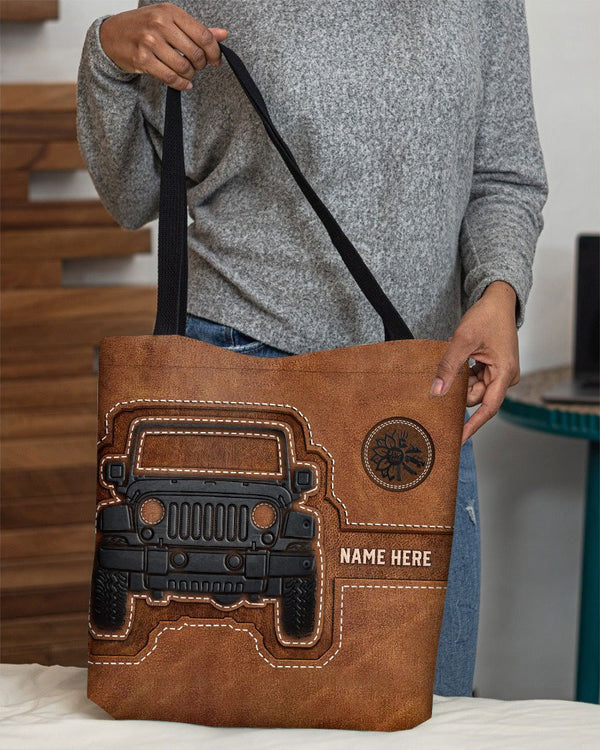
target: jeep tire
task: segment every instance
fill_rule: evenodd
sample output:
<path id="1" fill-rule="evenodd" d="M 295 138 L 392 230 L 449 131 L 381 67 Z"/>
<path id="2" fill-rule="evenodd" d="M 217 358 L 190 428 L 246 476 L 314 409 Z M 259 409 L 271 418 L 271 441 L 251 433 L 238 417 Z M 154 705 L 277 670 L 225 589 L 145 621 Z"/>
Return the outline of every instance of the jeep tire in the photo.
<path id="1" fill-rule="evenodd" d="M 128 576 L 127 572 L 97 568 L 94 577 L 92 591 L 92 610 L 94 622 L 102 629 L 111 630 L 116 630 L 121 628 L 125 622 L 128 587 Z"/>
<path id="2" fill-rule="evenodd" d="M 286 634 L 299 638 L 305 637 L 313 631 L 315 624 L 316 594 L 316 578 L 314 574 L 310 576 L 283 578 L 282 608 L 281 612 L 282 626 Z"/>

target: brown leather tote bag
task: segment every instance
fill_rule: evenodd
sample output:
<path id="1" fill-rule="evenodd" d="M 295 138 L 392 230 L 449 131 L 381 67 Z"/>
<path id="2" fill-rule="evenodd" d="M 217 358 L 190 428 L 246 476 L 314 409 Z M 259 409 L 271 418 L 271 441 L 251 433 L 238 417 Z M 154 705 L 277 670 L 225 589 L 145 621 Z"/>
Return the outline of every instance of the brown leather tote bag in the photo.
<path id="1" fill-rule="evenodd" d="M 187 212 L 180 91 L 167 87 L 159 217 L 159 276 L 157 318 L 153 335 L 104 337 L 100 343 L 98 402 L 97 532 L 90 601 L 88 696 L 116 718 L 166 720 L 219 726 L 308 727 L 379 730 L 409 729 L 431 716 L 435 664 L 449 566 L 468 375 L 467 364 L 444 398 L 430 397 L 430 386 L 447 341 L 416 340 L 355 249 L 306 180 L 270 118 L 263 98 L 237 54 L 219 46 L 291 173 L 326 228 L 337 251 L 384 323 L 385 341 L 276 358 L 252 357 L 185 336 L 187 281 Z"/>

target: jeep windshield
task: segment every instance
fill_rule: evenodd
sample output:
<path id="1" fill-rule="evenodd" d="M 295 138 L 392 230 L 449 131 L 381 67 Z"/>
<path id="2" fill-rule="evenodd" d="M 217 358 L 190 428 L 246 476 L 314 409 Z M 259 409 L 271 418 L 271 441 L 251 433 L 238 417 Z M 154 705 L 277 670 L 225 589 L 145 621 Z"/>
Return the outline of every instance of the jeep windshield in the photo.
<path id="1" fill-rule="evenodd" d="M 228 426 L 213 424 L 193 424 L 153 423 L 139 425 L 135 431 L 131 471 L 132 475 L 160 475 L 221 476 L 234 477 L 238 476 L 262 478 L 274 480 L 287 478 L 287 445 L 282 431 L 239 426 Z"/>

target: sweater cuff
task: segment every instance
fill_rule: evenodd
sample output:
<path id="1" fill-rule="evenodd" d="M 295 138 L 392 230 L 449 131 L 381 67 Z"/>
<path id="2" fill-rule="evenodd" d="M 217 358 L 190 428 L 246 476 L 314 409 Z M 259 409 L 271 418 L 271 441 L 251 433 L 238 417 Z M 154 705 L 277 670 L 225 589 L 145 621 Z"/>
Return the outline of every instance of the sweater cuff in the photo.
<path id="1" fill-rule="evenodd" d="M 92 44 L 90 51 L 93 57 L 93 62 L 96 68 L 102 73 L 112 79 L 124 81 L 130 81 L 141 75 L 137 73 L 130 73 L 120 68 L 107 54 L 102 46 L 100 39 L 100 27 L 103 21 L 113 14 L 107 14 L 96 19 L 92 24 L 88 31 L 89 42 Z"/>
<path id="2" fill-rule="evenodd" d="M 521 327 L 524 321 L 525 309 L 528 297 L 532 284 L 532 274 L 530 269 L 522 267 L 515 268 L 514 264 L 504 263 L 499 259 L 491 263 L 484 263 L 473 268 L 464 279 L 465 305 L 465 310 L 469 308 L 479 300 L 488 285 L 495 281 L 500 280 L 506 282 L 512 286 L 516 294 L 516 300 L 515 321 L 517 330 Z"/>

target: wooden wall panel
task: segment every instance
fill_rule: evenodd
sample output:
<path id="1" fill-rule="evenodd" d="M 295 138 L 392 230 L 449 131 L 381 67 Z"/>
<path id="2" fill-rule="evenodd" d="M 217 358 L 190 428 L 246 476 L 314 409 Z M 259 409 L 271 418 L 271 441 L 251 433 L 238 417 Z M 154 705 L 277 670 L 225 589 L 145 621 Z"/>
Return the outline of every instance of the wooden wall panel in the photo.
<path id="1" fill-rule="evenodd" d="M 96 478 L 97 396 L 97 347 L 104 336 L 152 333 L 156 301 L 156 287 L 62 287 L 62 264 L 66 259 L 123 257 L 151 251 L 149 229 L 123 230 L 98 200 L 29 201 L 29 175 L 34 171 L 80 169 L 84 166 L 75 137 L 75 84 L 4 84 L 0 91 L 0 174 L 3 240 L 0 267 L 2 281 L 0 393 L 2 468 L 0 479 L 2 638 L 2 660 L 6 662 L 31 662 L 85 666 L 87 658 L 87 614 L 93 557 Z M 0 3 L 1 12 L 17 12 L 16 4 Z"/>

